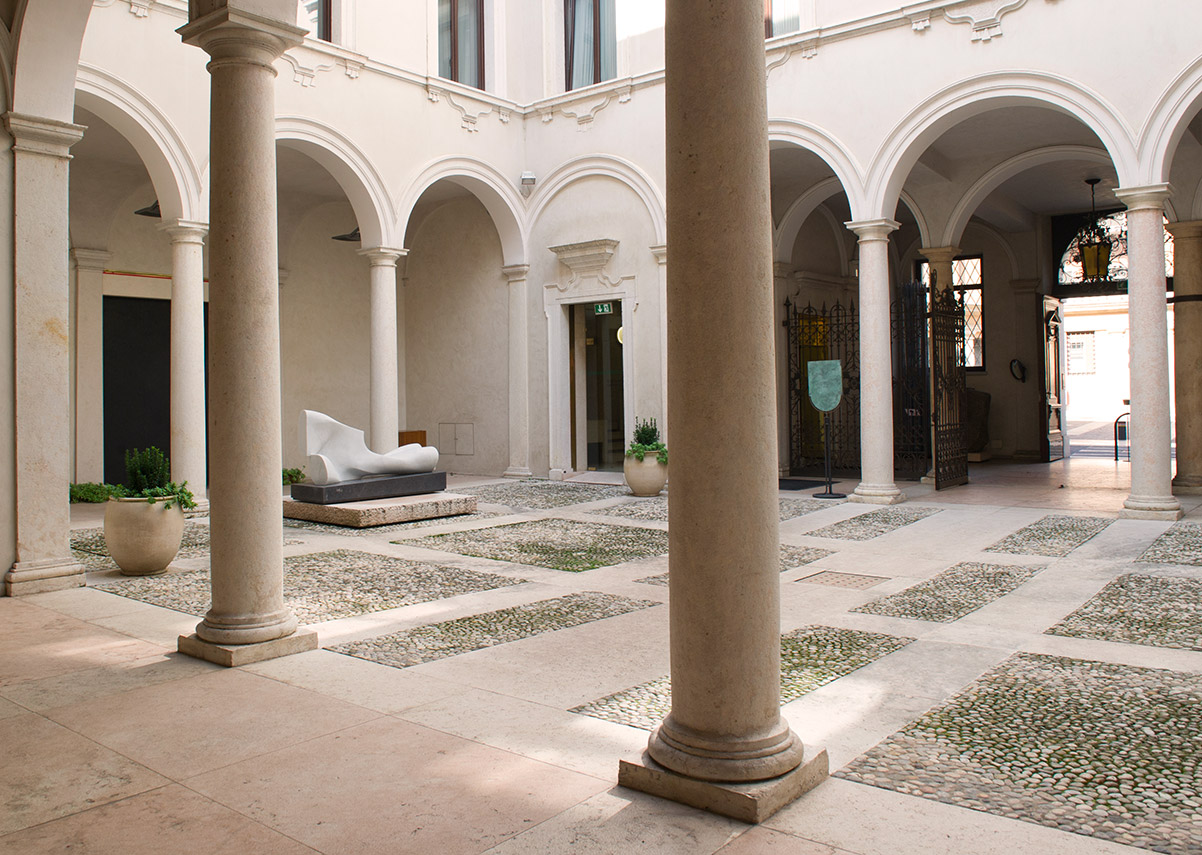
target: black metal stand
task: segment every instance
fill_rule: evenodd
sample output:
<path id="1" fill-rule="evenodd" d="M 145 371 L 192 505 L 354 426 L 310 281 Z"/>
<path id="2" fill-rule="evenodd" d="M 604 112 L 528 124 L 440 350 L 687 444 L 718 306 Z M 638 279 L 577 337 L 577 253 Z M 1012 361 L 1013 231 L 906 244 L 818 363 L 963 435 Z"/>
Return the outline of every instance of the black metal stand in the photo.
<path id="1" fill-rule="evenodd" d="M 833 499 L 846 498 L 846 494 L 833 492 L 830 442 L 831 428 L 831 412 L 827 410 L 824 414 L 825 422 L 824 436 L 825 458 L 825 476 L 827 483 L 826 491 L 814 494 L 813 497 L 823 499 Z"/>

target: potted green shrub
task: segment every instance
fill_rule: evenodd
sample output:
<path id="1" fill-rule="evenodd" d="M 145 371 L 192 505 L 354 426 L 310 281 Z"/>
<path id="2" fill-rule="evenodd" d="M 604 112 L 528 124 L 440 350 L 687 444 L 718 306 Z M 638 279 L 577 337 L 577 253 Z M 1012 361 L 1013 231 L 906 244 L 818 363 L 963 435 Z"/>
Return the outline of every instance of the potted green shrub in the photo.
<path id="1" fill-rule="evenodd" d="M 167 458 L 158 448 L 151 447 L 144 450 L 132 449 L 125 452 L 125 461 L 128 485 L 115 487 L 106 507 L 104 526 L 104 536 L 109 553 L 124 575 L 154 575 L 164 572 L 179 550 L 184 526 L 184 510 L 196 508 L 194 497 L 185 484 L 170 482 L 170 467 Z"/>
<path id="2" fill-rule="evenodd" d="M 624 467 L 625 480 L 633 495 L 643 497 L 651 497 L 659 495 L 667 481 L 668 473 L 668 451 L 660 436 L 656 422 L 653 418 L 646 420 L 636 420 L 633 440 L 626 452 Z"/>

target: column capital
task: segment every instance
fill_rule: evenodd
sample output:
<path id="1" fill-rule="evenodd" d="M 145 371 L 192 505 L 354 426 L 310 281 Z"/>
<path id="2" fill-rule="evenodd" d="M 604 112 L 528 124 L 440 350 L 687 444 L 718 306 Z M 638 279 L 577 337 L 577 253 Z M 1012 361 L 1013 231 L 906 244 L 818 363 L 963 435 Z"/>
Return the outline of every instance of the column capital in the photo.
<path id="1" fill-rule="evenodd" d="M 398 260 L 403 257 L 407 256 L 408 250 L 401 248 L 376 247 L 358 250 L 357 254 L 368 259 L 372 267 L 396 267 Z"/>
<path id="2" fill-rule="evenodd" d="M 173 243 L 190 243 L 202 245 L 209 229 L 208 223 L 181 219 L 164 222 L 158 228 L 169 235 Z"/>
<path id="3" fill-rule="evenodd" d="M 662 266 L 667 264 L 667 244 L 651 245 L 650 250 L 655 257 L 658 264 Z"/>
<path id="4" fill-rule="evenodd" d="M 1167 224 L 1166 228 L 1173 236 L 1175 240 L 1202 238 L 1202 220 L 1196 220 L 1192 221 L 1180 221 Z"/>
<path id="5" fill-rule="evenodd" d="M 87 126 L 79 125 L 10 111 L 4 114 L 4 126 L 14 139 L 14 150 L 68 159 L 70 147 L 82 138 Z"/>
<path id="6" fill-rule="evenodd" d="M 302 44 L 308 29 L 299 27 L 292 23 L 222 6 L 195 19 L 176 30 L 186 44 L 199 47 L 213 58 L 208 67 L 213 70 L 215 63 L 259 64 L 275 73 L 273 62 L 288 49 Z"/>
<path id="7" fill-rule="evenodd" d="M 1172 187 L 1166 183 L 1160 183 L 1151 185 L 1117 188 L 1114 192 L 1115 197 L 1126 206 L 1127 211 L 1142 210 L 1158 210 L 1163 212 L 1165 201 L 1172 196 Z"/>
<path id="8" fill-rule="evenodd" d="M 944 262 L 952 262 L 961 252 L 960 247 L 949 246 L 945 247 L 920 247 L 917 252 L 932 264 Z"/>
<path id="9" fill-rule="evenodd" d="M 515 282 L 527 280 L 530 265 L 526 264 L 518 264 L 505 266 L 501 267 L 502 273 L 511 284 Z"/>
<path id="10" fill-rule="evenodd" d="M 71 255 L 78 270 L 88 270 L 103 271 L 112 256 L 111 252 L 106 250 L 82 248 L 76 247 L 71 250 Z"/>
<path id="11" fill-rule="evenodd" d="M 890 234 L 900 228 L 900 222 L 887 218 L 846 222 L 845 226 L 856 234 L 861 241 L 882 241 L 887 240 Z"/>

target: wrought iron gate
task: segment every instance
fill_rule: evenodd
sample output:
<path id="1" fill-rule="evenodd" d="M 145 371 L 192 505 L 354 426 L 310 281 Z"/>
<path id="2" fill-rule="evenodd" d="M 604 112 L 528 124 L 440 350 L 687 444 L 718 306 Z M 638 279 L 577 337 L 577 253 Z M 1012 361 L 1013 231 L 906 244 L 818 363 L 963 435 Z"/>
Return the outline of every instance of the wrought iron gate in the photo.
<path id="1" fill-rule="evenodd" d="M 894 375 L 893 401 L 894 405 L 894 456 L 896 477 L 903 480 L 919 480 L 927 473 L 931 458 L 930 381 L 928 354 L 929 347 L 926 287 L 917 281 L 901 285 L 891 313 Z"/>
<path id="2" fill-rule="evenodd" d="M 935 487 L 938 490 L 968 482 L 967 442 L 966 438 L 967 392 L 964 340 L 964 309 L 959 293 L 952 287 L 935 289 L 931 299 L 930 322 L 931 346 L 932 431 L 933 435 Z"/>

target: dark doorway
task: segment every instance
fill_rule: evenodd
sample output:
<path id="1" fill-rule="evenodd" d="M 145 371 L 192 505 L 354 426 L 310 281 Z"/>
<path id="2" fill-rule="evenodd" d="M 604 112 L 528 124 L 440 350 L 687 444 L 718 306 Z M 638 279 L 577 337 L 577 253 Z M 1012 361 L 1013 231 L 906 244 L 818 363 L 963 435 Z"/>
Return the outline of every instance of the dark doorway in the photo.
<path id="1" fill-rule="evenodd" d="M 588 470 L 621 471 L 624 462 L 625 436 L 622 305 L 620 300 L 572 306 L 572 354 L 573 448 L 583 450 Z"/>

